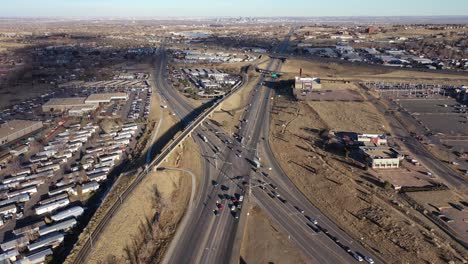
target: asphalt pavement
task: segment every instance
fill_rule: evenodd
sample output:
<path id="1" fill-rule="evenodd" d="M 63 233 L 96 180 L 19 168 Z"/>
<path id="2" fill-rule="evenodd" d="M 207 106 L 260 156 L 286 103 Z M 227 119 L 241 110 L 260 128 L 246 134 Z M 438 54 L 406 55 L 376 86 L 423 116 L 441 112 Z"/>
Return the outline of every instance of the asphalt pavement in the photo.
<path id="1" fill-rule="evenodd" d="M 205 164 L 205 172 L 194 202 L 194 210 L 190 211 L 186 225 L 179 228 L 177 241 L 173 241 L 163 263 L 228 263 L 232 255 L 240 252 L 232 252 L 233 245 L 238 226 L 238 221 L 229 210 L 230 201 L 219 196 L 227 194 L 231 197 L 248 191 L 242 181 L 249 182 L 254 202 L 258 203 L 300 249 L 308 263 L 350 263 L 355 261 L 351 254 L 356 251 L 363 255 L 369 255 L 365 249 L 314 207 L 289 179 L 277 164 L 268 144 L 268 133 L 271 89 L 261 85 L 267 77 L 263 75 L 251 95 L 249 106 L 244 113 L 243 119 L 248 120 L 241 122 L 235 140 L 208 121 L 204 121 L 204 127 L 196 130 L 193 136 L 200 147 Z M 164 82 L 164 76 L 160 71 L 158 85 L 158 89 L 174 112 L 182 119 L 194 110 L 176 91 Z M 268 173 L 269 177 L 261 176 L 250 162 L 257 157 L 261 157 L 263 172 Z M 267 69 L 277 71 L 281 66 L 281 60 L 271 59 Z M 279 189 L 275 190 L 286 202 L 282 202 L 276 197 L 269 196 L 274 189 L 265 183 L 272 183 Z M 287 49 L 289 35 L 277 48 L 277 54 Z M 317 219 L 317 225 L 307 219 L 306 215 Z M 162 57 L 160 70 L 165 70 L 165 59 Z M 216 204 L 222 204 L 225 209 L 219 210 Z M 345 252 L 348 245 L 352 253 Z M 264 184 L 257 184 L 259 178 Z M 203 141 L 203 136 L 207 137 L 207 142 Z M 295 206 L 304 210 L 303 214 Z"/>

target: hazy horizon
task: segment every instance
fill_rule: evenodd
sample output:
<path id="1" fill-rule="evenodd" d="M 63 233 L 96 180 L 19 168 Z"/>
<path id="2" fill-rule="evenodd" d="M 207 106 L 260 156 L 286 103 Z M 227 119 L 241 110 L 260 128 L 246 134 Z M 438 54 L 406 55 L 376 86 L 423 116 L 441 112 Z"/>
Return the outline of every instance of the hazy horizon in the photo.
<path id="1" fill-rule="evenodd" d="M 239 0 L 235 2 L 224 0 L 213 1 L 207 0 L 192 1 L 188 0 L 159 1 L 143 0 L 72 0 L 68 1 L 58 0 L 45 0 L 41 1 L 31 0 L 18 0 L 3 3 L 0 12 L 0 17 L 87 17 L 133 17 L 137 18 L 146 17 L 231 17 L 329 17 L 363 17 L 370 16 L 374 17 L 429 16 L 466 16 L 468 12 L 468 1 L 448 0 L 444 1 L 434 0 L 414 0 L 410 1 L 402 0 L 387 1 L 355 0 L 347 0 L 328 2 L 309 0 L 289 0 L 288 2 L 276 0 L 267 1 L 263 0 Z"/>

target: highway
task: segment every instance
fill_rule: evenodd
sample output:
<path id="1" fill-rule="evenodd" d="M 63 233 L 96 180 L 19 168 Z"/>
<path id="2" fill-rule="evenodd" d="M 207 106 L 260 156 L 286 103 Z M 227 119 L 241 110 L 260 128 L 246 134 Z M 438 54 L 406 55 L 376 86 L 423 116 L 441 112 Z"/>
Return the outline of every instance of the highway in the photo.
<path id="1" fill-rule="evenodd" d="M 237 166 L 239 162 L 232 150 L 223 153 L 219 152 L 216 154 L 215 146 L 223 147 L 224 143 L 220 140 L 221 134 L 215 134 L 214 130 L 211 125 L 205 123 L 206 128 L 197 128 L 192 135 L 201 148 L 201 154 L 204 158 L 205 170 L 201 183 L 193 204 L 193 210 L 190 210 L 186 220 L 187 224 L 178 230 L 176 243 L 171 243 L 168 252 L 164 261 L 166 263 L 207 263 L 206 259 L 224 259 L 229 258 L 230 250 L 215 250 L 223 243 L 216 243 L 208 238 L 211 236 L 220 237 L 216 234 L 222 233 L 226 229 L 226 225 L 235 226 L 238 220 L 228 213 L 228 202 L 224 201 L 223 205 L 226 207 L 217 218 L 214 214 L 217 199 L 221 202 L 219 195 L 221 185 L 229 187 L 229 191 L 222 192 L 232 196 L 236 193 L 241 194 L 242 190 L 238 180 L 230 179 L 234 176 L 227 176 L 233 173 L 232 168 Z M 159 92 L 166 100 L 171 108 L 181 120 L 190 120 L 193 113 L 193 107 L 173 89 L 166 82 L 162 71 L 166 69 L 166 60 L 163 56 L 160 61 L 157 86 Z M 232 162 L 219 164 L 217 163 L 222 160 L 232 160 Z M 202 141 L 202 135 L 207 137 L 209 143 Z M 213 186 L 212 181 L 214 180 L 219 183 L 218 187 Z M 229 242 L 224 247 L 230 247 Z M 213 234 L 207 232 L 211 230 Z"/>
<path id="2" fill-rule="evenodd" d="M 180 228 L 177 240 L 172 243 L 163 263 L 227 263 L 232 255 L 240 252 L 231 252 L 239 221 L 226 211 L 228 202 L 220 199 L 219 194 L 227 193 L 231 196 L 235 193 L 241 194 L 245 192 L 241 181 L 250 182 L 254 202 L 258 203 L 296 244 L 303 254 L 308 262 L 316 263 L 350 263 L 355 261 L 351 254 L 345 251 L 347 245 L 354 252 L 369 256 L 366 250 L 356 242 L 312 205 L 308 200 L 287 177 L 278 165 L 268 144 L 268 135 L 271 89 L 261 86 L 267 77 L 262 77 L 252 92 L 250 102 L 236 134 L 236 142 L 231 139 L 231 135 L 225 135 L 214 125 L 205 122 L 206 129 L 200 132 L 208 138 L 208 147 L 220 149 L 216 158 L 223 163 L 219 171 L 212 167 L 204 178 L 205 189 L 199 192 L 198 199 L 191 214 L 189 216 L 188 225 Z M 176 112 L 188 115 L 191 108 L 179 94 L 165 84 L 160 84 L 160 91 Z M 259 155 L 262 159 L 264 173 L 255 172 L 250 161 Z M 271 183 L 277 186 L 275 191 L 288 201 L 284 203 L 277 198 L 270 197 L 267 193 L 273 191 L 272 187 L 266 183 Z M 274 71 L 280 70 L 281 61 L 272 59 L 267 68 Z M 226 207 L 218 216 L 214 216 L 215 205 L 218 201 Z M 277 49 L 278 53 L 287 49 L 289 39 L 289 35 Z M 229 191 L 221 192 L 218 186 L 211 184 L 214 179 L 219 185 L 229 186 Z M 317 219 L 319 223 L 315 225 L 307 219 L 306 215 Z M 297 206 L 304 210 L 304 215 L 293 206 Z M 236 176 L 242 176 L 242 180 L 236 180 Z M 271 171 L 266 170 L 267 166 L 271 167 Z M 270 176 L 260 176 L 266 174 Z"/>

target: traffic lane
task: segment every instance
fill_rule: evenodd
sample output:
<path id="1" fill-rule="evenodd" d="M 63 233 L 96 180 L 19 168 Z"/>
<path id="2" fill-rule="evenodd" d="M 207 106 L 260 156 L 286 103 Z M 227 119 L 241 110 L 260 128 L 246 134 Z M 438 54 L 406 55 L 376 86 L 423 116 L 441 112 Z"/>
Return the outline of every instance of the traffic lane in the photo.
<path id="1" fill-rule="evenodd" d="M 267 162 L 263 165 L 269 164 L 272 169 L 270 173 L 272 178 L 277 181 L 278 185 L 287 190 L 286 194 L 290 196 L 292 201 L 300 206 L 301 204 L 304 208 L 303 209 L 311 212 L 316 215 L 320 216 L 322 219 L 322 226 L 328 230 L 332 230 L 341 241 L 346 241 L 350 244 L 353 244 L 353 247 L 359 252 L 363 254 L 368 254 L 366 250 L 358 243 L 353 243 L 354 239 L 350 237 L 347 233 L 337 226 L 329 219 L 316 208 L 310 202 L 305 196 L 295 185 L 283 172 L 277 163 L 275 158 L 268 145 L 268 141 L 264 140 L 260 146 L 263 151 L 266 155 L 262 155 Z M 264 123 L 263 136 L 266 138 L 268 138 L 264 136 L 268 133 L 269 127 L 269 122 L 266 122 L 270 119 L 263 119 Z M 270 109 L 269 105 L 269 101 L 267 104 L 267 109 Z"/>
<path id="2" fill-rule="evenodd" d="M 197 245 L 197 243 L 192 243 L 194 237 L 186 234 L 199 235 L 199 230 L 206 230 L 205 224 L 210 225 L 209 221 L 201 221 L 201 219 L 205 219 L 204 214 L 210 214 L 208 204 L 203 204 L 204 210 L 199 214 L 194 215 L 194 220 L 193 218 L 191 222 L 195 220 L 200 224 L 196 225 L 192 225 L 192 227 L 197 227 L 197 230 L 190 228 L 186 230 L 182 236 L 182 240 L 188 241 L 188 242 L 180 244 Z M 164 92 L 164 89 L 159 89 L 167 101 L 172 102 L 171 106 L 177 106 L 172 110 L 177 113 L 179 117 L 183 118 L 183 116 L 188 114 L 188 111 L 184 111 L 183 106 L 176 101 L 171 95 Z M 202 197 L 207 193 L 206 186 L 210 186 L 207 184 L 211 178 L 204 176 L 205 184 L 201 184 L 202 189 L 199 193 L 197 205 L 198 209 L 200 206 L 201 197 Z M 181 252 L 185 250 L 184 247 L 176 247 L 173 256 L 186 256 L 185 252 Z M 209 155 L 209 152 L 203 144 L 200 139 L 195 139 L 200 146 L 203 154 Z M 160 82 L 159 87 L 160 88 L 162 87 Z M 208 173 L 209 176 L 212 173 Z M 198 221 L 195 219 L 199 219 Z"/>
<path id="3" fill-rule="evenodd" d="M 253 201 L 257 203 L 283 231 L 284 233 L 288 235 L 288 238 L 293 240 L 297 246 L 305 256 L 308 263 L 352 263 L 343 253 L 338 254 L 339 250 L 332 250 L 327 246 L 325 246 L 321 243 L 317 243 L 318 237 L 321 234 L 318 234 L 304 224 L 309 230 L 305 230 L 301 227 L 294 224 L 289 215 L 285 214 L 278 205 L 274 204 L 270 197 L 263 193 L 259 193 L 259 190 L 253 190 Z"/>
<path id="4" fill-rule="evenodd" d="M 214 215 L 214 210 L 217 210 L 216 205 L 216 201 L 219 199 L 218 194 L 222 193 L 219 187 L 211 186 L 203 202 L 199 204 L 198 211 L 199 213 L 195 215 L 191 222 L 190 227 L 185 230 L 181 240 L 178 243 L 177 250 L 173 255 L 169 263 L 186 263 L 186 259 L 192 261 L 200 258 L 202 254 L 207 248 L 206 244 L 211 235 L 209 230 L 214 230 L 213 227 L 217 225 L 219 221 L 225 221 L 223 220 L 219 220 L 224 218 L 224 213 L 217 216 Z M 193 263 L 199 263 L 198 261 Z"/>
<path id="5" fill-rule="evenodd" d="M 202 199 L 207 196 L 210 189 L 208 182 L 210 182 L 210 177 L 212 169 L 209 168 L 211 167 L 207 162 L 205 166 L 209 166 L 208 173 L 204 173 L 205 176 L 201 178 L 204 179 L 204 184 L 200 184 L 199 195 L 195 196 L 197 197 L 194 202 L 194 210 L 188 222 L 191 223 L 186 227 L 181 235 L 177 245 L 174 249 L 173 253 L 170 259 L 169 263 L 183 263 L 179 260 L 186 259 L 183 257 L 187 255 L 187 248 L 191 245 L 197 245 L 196 238 L 201 236 L 200 232 L 207 229 L 210 223 L 206 219 L 205 215 L 212 214 L 211 207 L 207 204 L 202 203 Z M 182 257 L 182 259 L 178 258 Z"/>
<path id="6" fill-rule="evenodd" d="M 229 241 L 225 239 L 231 233 L 236 233 L 231 231 L 236 227 L 233 226 L 235 217 L 234 219 L 229 207 L 232 202 L 230 198 L 235 196 L 235 194 L 243 195 L 242 191 L 234 181 L 224 179 L 227 181 L 217 187 L 217 195 L 230 195 L 225 199 L 217 198 L 216 202 L 212 203 L 215 209 L 219 211 L 219 216 L 212 215 L 217 219 L 209 229 L 209 234 L 206 235 L 203 242 L 200 243 L 205 246 L 203 246 L 202 254 L 197 257 L 195 263 L 222 263 L 214 260 L 224 257 L 227 253 L 220 249 L 220 245 L 222 245 Z M 221 185 L 230 188 L 227 190 L 221 190 Z M 223 209 L 215 208 L 219 204 L 223 205 Z M 220 173 L 219 178 L 223 178 Z M 227 174 L 233 173 L 228 171 Z M 223 180 L 217 179 L 221 182 Z"/>
<path id="7" fill-rule="evenodd" d="M 310 202 L 307 198 L 285 174 L 283 174 L 282 170 L 271 155 L 273 153 L 265 152 L 265 141 L 262 141 L 261 148 L 266 155 L 262 156 L 264 160 L 264 166 L 268 166 L 272 168 L 272 170 L 267 172 L 269 177 L 265 177 L 261 180 L 267 181 L 267 180 L 278 186 L 279 193 L 283 195 L 287 199 L 289 203 L 299 207 L 304 210 L 306 214 L 318 220 L 320 226 L 326 229 L 330 232 L 333 232 L 332 235 L 338 238 L 342 241 L 346 241 L 349 246 L 353 245 L 353 248 L 360 253 L 370 255 L 365 249 L 343 230 L 339 227 Z"/>
<path id="8" fill-rule="evenodd" d="M 226 200 L 223 204 L 224 208 L 221 214 L 215 218 L 219 218 L 219 221 L 215 223 L 214 228 L 211 229 L 210 239 L 205 249 L 203 256 L 200 261 L 195 262 L 198 263 L 226 263 L 222 260 L 224 260 L 230 256 L 229 247 L 232 247 L 233 240 L 236 233 L 238 220 L 234 216 L 232 212 L 228 206 L 232 203 Z M 240 189 L 234 189 L 234 192 L 240 192 Z"/>
<path id="9" fill-rule="evenodd" d="M 222 202 L 218 196 L 218 194 L 228 194 L 232 197 L 236 191 L 237 192 L 241 193 L 240 189 L 236 188 L 237 185 L 233 181 L 229 180 L 222 174 L 218 174 L 217 181 L 227 185 L 230 189 L 227 191 L 221 191 L 220 187 L 221 185 L 212 188 L 209 197 L 204 204 L 203 212 L 197 222 L 194 226 L 197 226 L 195 232 L 192 231 L 190 242 L 185 242 L 189 246 L 184 249 L 191 248 L 183 255 L 191 260 L 200 259 L 205 251 L 209 253 L 212 248 L 211 244 L 207 245 L 208 241 L 217 241 L 218 236 L 220 238 L 226 237 L 224 235 L 220 236 L 220 229 L 230 230 L 229 225 L 227 222 L 232 216 L 228 213 L 229 209 L 227 209 L 228 205 L 227 201 Z M 218 210 L 216 208 L 217 201 L 224 205 L 223 212 L 216 216 L 214 214 L 214 210 Z M 206 221 L 206 217 L 213 218 L 210 220 Z M 196 261 L 196 263 L 202 263 L 197 261 Z M 197 245 L 192 247 L 191 245 Z"/>
<path id="10" fill-rule="evenodd" d="M 256 197 L 264 198 L 263 201 L 272 205 L 272 208 L 276 208 L 276 212 L 287 225 L 296 229 L 300 237 L 305 240 L 309 239 L 313 239 L 315 243 L 312 248 L 320 248 L 321 252 L 326 251 L 327 256 L 333 255 L 336 259 L 340 259 L 339 263 L 343 263 L 344 261 L 353 259 L 349 253 L 348 253 L 335 242 L 322 232 L 318 233 L 315 230 L 319 230 L 319 227 L 315 225 L 305 217 L 305 215 L 299 212 L 294 208 L 290 206 L 287 206 L 288 202 L 283 203 L 277 198 L 272 198 L 265 193 L 263 196 L 256 191 L 255 195 L 260 195 Z M 314 227 L 315 231 L 311 228 Z"/>
<path id="11" fill-rule="evenodd" d="M 282 205 L 288 213 L 298 215 L 301 220 L 304 224 L 309 224 L 313 223 L 305 216 L 316 220 L 318 225 L 322 228 L 327 230 L 331 236 L 339 240 L 342 245 L 349 247 L 355 251 L 368 256 L 370 255 L 360 244 L 355 242 L 350 236 L 336 225 L 309 202 L 305 197 L 302 199 L 297 197 L 297 191 L 285 191 L 288 189 L 273 179 L 272 175 L 269 175 L 270 181 L 265 180 L 263 181 L 272 183 L 278 188 L 273 190 L 270 186 L 265 188 L 267 192 L 274 191 L 287 201 L 285 203 L 281 203 L 278 198 L 273 198 L 278 200 L 278 206 Z M 342 249 L 331 237 L 327 237 L 330 242 L 334 244 L 338 249 Z M 303 214 L 298 210 L 304 210 Z"/>

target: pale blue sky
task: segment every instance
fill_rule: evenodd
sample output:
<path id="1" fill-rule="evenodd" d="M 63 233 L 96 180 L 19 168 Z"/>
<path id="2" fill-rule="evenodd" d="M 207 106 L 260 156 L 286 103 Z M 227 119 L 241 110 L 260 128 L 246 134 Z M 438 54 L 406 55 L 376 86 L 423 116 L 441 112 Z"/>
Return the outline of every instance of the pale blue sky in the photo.
<path id="1" fill-rule="evenodd" d="M 0 5 L 0 16 L 30 16 L 39 17 L 62 16 L 123 16 L 127 17 L 152 16 L 156 17 L 173 16 L 408 16 L 415 15 L 422 16 L 445 15 L 468 15 L 468 0 L 1 0 Z"/>

